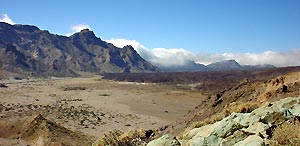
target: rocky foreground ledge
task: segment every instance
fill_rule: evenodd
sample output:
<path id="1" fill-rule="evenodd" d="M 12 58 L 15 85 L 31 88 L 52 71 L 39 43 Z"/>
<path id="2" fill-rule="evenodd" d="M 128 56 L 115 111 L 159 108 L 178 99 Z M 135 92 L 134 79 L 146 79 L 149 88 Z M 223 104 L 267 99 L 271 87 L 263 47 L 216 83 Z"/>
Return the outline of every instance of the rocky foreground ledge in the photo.
<path id="1" fill-rule="evenodd" d="M 186 130 L 183 134 L 176 137 L 172 135 L 168 134 L 163 136 L 148 143 L 147 146 L 233 146 L 245 146 L 247 145 L 252 146 L 275 145 L 279 144 L 271 140 L 274 135 L 274 130 L 282 125 L 286 123 L 292 123 L 299 122 L 300 118 L 300 97 L 289 97 L 266 105 L 262 107 L 258 108 L 250 113 L 233 113 L 224 119 L 213 124 L 211 124 L 189 130 Z M 296 141 L 300 143 L 300 139 L 299 137 L 295 139 L 288 139 L 291 141 Z M 300 129 L 293 129 L 295 133 L 300 133 Z"/>

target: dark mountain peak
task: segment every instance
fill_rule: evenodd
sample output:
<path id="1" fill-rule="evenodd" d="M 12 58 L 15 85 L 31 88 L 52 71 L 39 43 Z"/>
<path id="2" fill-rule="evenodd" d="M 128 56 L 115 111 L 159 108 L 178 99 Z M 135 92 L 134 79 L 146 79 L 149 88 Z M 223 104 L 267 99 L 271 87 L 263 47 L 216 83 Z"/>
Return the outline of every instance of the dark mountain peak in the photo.
<path id="1" fill-rule="evenodd" d="M 121 49 L 129 50 L 129 51 L 137 53 L 135 49 L 130 45 L 127 45 L 125 46 Z"/>
<path id="2" fill-rule="evenodd" d="M 125 48 L 133 50 L 135 49 L 130 45 L 127 45 L 122 48 Z"/>
<path id="3" fill-rule="evenodd" d="M 4 22 L 0 22 L 0 30 L 5 30 L 14 29 L 16 31 L 24 33 L 32 33 L 37 31 L 41 31 L 40 30 L 38 27 L 31 25 L 24 25 L 18 24 L 12 25 Z"/>
<path id="4" fill-rule="evenodd" d="M 227 64 L 231 63 L 234 64 L 238 64 L 238 62 L 237 61 L 233 59 L 228 59 L 230 60 L 226 60 L 217 62 L 214 63 L 224 64 L 228 63 Z"/>
<path id="5" fill-rule="evenodd" d="M 85 33 L 83 32 L 92 32 L 90 29 L 86 28 L 87 29 L 83 29 L 79 32 Z"/>
<path id="6" fill-rule="evenodd" d="M 81 30 L 81 31 L 74 34 L 70 36 L 70 39 L 76 44 L 80 43 L 79 42 L 87 44 L 97 45 L 101 45 L 100 46 L 105 48 L 107 47 L 107 43 L 101 40 L 101 38 L 97 37 L 96 36 L 94 32 L 88 29 L 85 29 Z"/>
<path id="7" fill-rule="evenodd" d="M 25 25 L 17 24 L 13 26 L 17 27 L 16 28 L 16 30 L 21 31 L 27 32 L 31 33 L 36 31 L 40 31 L 41 30 L 37 27 L 32 25 Z"/>
<path id="8" fill-rule="evenodd" d="M 95 37 L 96 39 L 96 37 L 95 33 L 91 30 L 87 28 L 85 29 L 84 29 L 77 33 L 80 35 L 82 35 L 86 37 Z"/>
<path id="9" fill-rule="evenodd" d="M 231 59 L 229 60 L 222 61 L 224 62 L 235 63 L 239 64 L 235 61 L 237 60 Z"/>
<path id="10" fill-rule="evenodd" d="M 71 38 L 73 36 L 79 36 L 89 38 L 97 38 L 93 31 L 92 31 L 87 28 L 88 29 L 84 29 L 79 32 L 75 33 L 72 35 L 71 34 Z"/>

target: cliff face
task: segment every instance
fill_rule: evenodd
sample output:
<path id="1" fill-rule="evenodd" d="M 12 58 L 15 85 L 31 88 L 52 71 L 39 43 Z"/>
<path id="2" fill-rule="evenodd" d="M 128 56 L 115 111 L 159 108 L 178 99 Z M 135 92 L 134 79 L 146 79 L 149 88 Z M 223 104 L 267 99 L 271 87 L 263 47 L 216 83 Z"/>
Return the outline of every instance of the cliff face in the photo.
<path id="1" fill-rule="evenodd" d="M 76 76 L 80 72 L 112 73 L 131 72 L 156 72 L 158 69 L 146 61 L 130 46 L 126 46 L 122 48 L 118 48 L 113 45 L 101 40 L 100 38 L 97 38 L 93 32 L 87 29 L 83 30 L 68 37 L 56 35 L 40 29 L 34 26 L 24 25 L 11 25 L 0 22 L 0 69 L 19 73 L 23 73 L 25 72 L 40 75 Z"/>

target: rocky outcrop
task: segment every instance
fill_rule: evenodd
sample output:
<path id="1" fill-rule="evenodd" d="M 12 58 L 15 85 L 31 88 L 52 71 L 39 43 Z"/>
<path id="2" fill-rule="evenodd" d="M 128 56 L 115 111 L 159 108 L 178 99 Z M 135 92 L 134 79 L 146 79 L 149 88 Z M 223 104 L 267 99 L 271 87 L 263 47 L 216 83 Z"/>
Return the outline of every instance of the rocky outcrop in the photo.
<path id="1" fill-rule="evenodd" d="M 95 138 L 90 136 L 84 135 L 82 132 L 72 131 L 58 124 L 47 119 L 40 114 L 24 118 L 11 120 L 4 120 L 4 119 L 0 121 L 0 145 L 5 145 L 5 143 L 8 145 L 20 145 L 47 146 L 58 146 L 69 145 L 76 146 L 91 145 Z"/>
<path id="2" fill-rule="evenodd" d="M 73 76 L 77 76 L 82 72 L 105 73 L 120 73 L 127 72 L 125 73 L 140 72 L 155 72 L 158 70 L 154 66 L 146 61 L 130 46 L 126 46 L 122 48 L 118 48 L 111 44 L 106 42 L 95 36 L 94 32 L 87 29 L 83 30 L 80 32 L 76 33 L 69 37 L 52 34 L 45 30 L 41 30 L 35 26 L 23 25 L 11 25 L 0 21 L 0 69 L 7 71 L 24 74 L 28 73 L 32 75 L 38 75 Z"/>
<path id="3" fill-rule="evenodd" d="M 180 146 L 180 144 L 176 138 L 175 136 L 168 134 L 165 135 L 159 138 L 148 143 L 147 146 Z"/>
<path id="4" fill-rule="evenodd" d="M 248 145 L 255 146 L 260 146 L 269 144 L 272 136 L 272 131 L 278 126 L 285 122 L 289 121 L 298 120 L 300 116 L 300 97 L 295 98 L 293 97 L 289 97 L 266 105 L 262 107 L 256 109 L 250 113 L 233 113 L 224 119 L 213 124 L 206 125 L 201 127 L 188 130 L 178 137 L 178 141 L 180 142 L 180 145 L 191 146 L 205 146 L 209 145 L 218 146 L 216 145 L 229 146 L 233 145 L 236 146 Z M 160 138 L 153 141 L 156 143 L 164 143 L 170 140 L 170 139 L 163 138 L 167 136 L 164 136 Z M 151 145 L 152 141 L 147 145 Z"/>

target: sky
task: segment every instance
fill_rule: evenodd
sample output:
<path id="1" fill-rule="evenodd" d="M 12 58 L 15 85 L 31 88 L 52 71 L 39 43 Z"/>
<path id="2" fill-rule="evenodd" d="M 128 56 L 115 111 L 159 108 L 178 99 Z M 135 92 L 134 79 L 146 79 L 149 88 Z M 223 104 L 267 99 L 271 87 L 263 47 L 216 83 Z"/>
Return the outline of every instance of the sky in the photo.
<path id="1" fill-rule="evenodd" d="M 37 26 L 43 30 L 48 30 L 52 33 L 68 36 L 85 28 L 93 30 L 96 36 L 119 47 L 126 45 L 132 45 L 144 58 L 152 63 L 168 66 L 169 65 L 182 65 L 191 60 L 200 63 L 207 64 L 228 59 L 236 59 L 239 63 L 248 65 L 261 64 L 272 64 L 278 66 L 287 66 L 300 65 L 300 0 L 184 0 L 83 0 L 54 0 L 50 1 L 30 0 L 26 1 L 16 0 L 0 0 L 0 21 L 7 22 L 11 24 L 28 24 Z"/>

